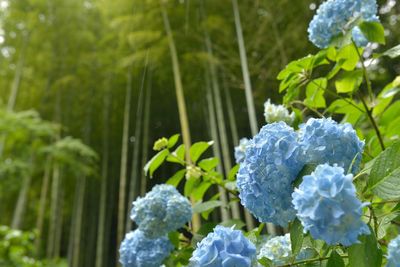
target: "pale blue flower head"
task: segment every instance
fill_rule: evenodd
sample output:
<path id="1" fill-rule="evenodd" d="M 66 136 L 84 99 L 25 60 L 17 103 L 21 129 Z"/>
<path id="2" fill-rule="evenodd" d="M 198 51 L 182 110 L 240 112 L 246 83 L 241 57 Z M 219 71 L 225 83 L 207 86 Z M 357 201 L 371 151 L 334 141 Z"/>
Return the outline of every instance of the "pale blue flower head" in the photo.
<path id="1" fill-rule="evenodd" d="M 392 240 L 391 241 L 388 246 L 388 255 L 387 257 L 388 261 L 386 267 L 400 267 L 400 234 L 399 236 Z"/>
<path id="2" fill-rule="evenodd" d="M 265 243 L 262 247 L 257 257 L 259 259 L 266 258 L 270 260 L 271 260 L 274 265 L 282 265 L 288 262 L 292 256 L 290 236 L 291 235 L 287 234 L 283 236 L 279 236 L 272 238 Z"/>
<path id="3" fill-rule="evenodd" d="M 279 122 L 282 121 L 290 125 L 294 122 L 295 116 L 295 112 L 289 113 L 288 109 L 282 105 L 278 105 L 271 103 L 270 99 L 268 99 L 264 104 L 264 113 L 265 119 L 267 123 Z"/>
<path id="4" fill-rule="evenodd" d="M 323 239 L 328 245 L 340 244 L 348 246 L 359 242 L 358 237 L 363 234 L 370 234 L 369 228 L 361 219 L 362 213 L 362 209 L 367 203 L 362 204 L 356 196 L 356 189 L 352 182 L 352 174 L 345 175 L 343 168 L 326 164 L 322 165 L 318 165 L 312 174 L 304 176 L 299 188 L 294 190 L 293 197 L 293 205 L 297 211 L 297 215 L 303 226 L 305 232 L 309 231 L 314 239 Z"/>
<path id="5" fill-rule="evenodd" d="M 357 23 L 354 23 L 358 20 L 361 19 L 365 21 L 375 21 L 379 20 L 376 14 L 378 10 L 376 0 L 329 0 L 321 4 L 311 22 L 308 29 L 309 37 L 310 41 L 320 48 L 324 48 L 328 47 L 332 40 L 332 39 L 345 32 L 353 31 Z M 355 40 L 359 45 L 364 45 L 366 40 L 365 37 L 361 38 L 360 34 L 362 34 L 358 29 L 355 33 L 353 32 L 352 33 Z"/>
<path id="6" fill-rule="evenodd" d="M 351 165 L 352 167 L 350 171 L 355 174 L 358 171 L 362 156 L 364 146 L 364 142 L 359 139 L 355 131 L 349 123 L 339 124 L 331 119 L 312 119 L 314 118 L 308 120 L 306 124 L 300 125 L 299 136 L 302 148 L 305 154 L 304 157 L 307 163 L 321 164 L 325 163 L 334 164 L 344 168 L 347 173 Z"/>
<path id="7" fill-rule="evenodd" d="M 257 256 L 258 259 L 266 258 L 272 261 L 273 266 L 277 266 L 287 264 L 292 260 L 293 256 L 291 246 L 290 234 L 285 234 L 284 236 L 280 236 L 274 237 L 270 239 L 261 247 L 260 251 Z M 304 247 L 306 248 L 302 248 L 298 255 L 296 256 L 296 260 L 303 260 L 308 259 L 313 257 L 313 254 L 310 248 Z"/>
<path id="8" fill-rule="evenodd" d="M 237 184 L 240 194 L 241 203 L 261 222 L 269 222 L 283 226 L 287 226 L 288 222 L 294 219 L 296 214 L 291 202 L 291 195 L 293 191 L 293 182 L 304 165 L 300 151 L 300 146 L 297 140 L 297 134 L 293 129 L 283 122 L 267 124 L 260 131 L 247 145 L 245 160 L 240 165 L 237 177 Z"/>
<path id="9" fill-rule="evenodd" d="M 186 223 L 190 221 L 192 216 L 192 209 L 189 200 L 183 196 L 171 185 L 161 184 L 163 185 L 157 185 L 141 199 L 140 197 L 133 203 L 133 207 L 131 213 L 131 219 L 136 222 L 138 228 L 151 238 L 162 236 L 181 227 Z"/>
<path id="10" fill-rule="evenodd" d="M 119 262 L 125 267 L 159 267 L 162 263 L 165 258 L 167 258 L 173 249 L 173 246 L 169 240 L 166 236 L 160 237 L 153 239 L 149 239 L 141 230 L 136 230 L 126 234 L 125 238 L 122 242 L 119 250 L 120 256 Z"/>
<path id="11" fill-rule="evenodd" d="M 221 226 L 216 226 L 213 232 L 209 233 L 202 241 L 198 243 L 196 248 L 190 260 L 190 267 L 197 267 L 250 267 L 255 259 L 256 253 L 256 246 L 246 238 L 240 230 L 233 230 L 233 229 Z"/>
<path id="12" fill-rule="evenodd" d="M 242 138 L 240 141 L 239 145 L 235 147 L 234 152 L 235 160 L 238 164 L 244 161 L 246 149 L 246 147 L 250 140 L 246 138 Z"/>

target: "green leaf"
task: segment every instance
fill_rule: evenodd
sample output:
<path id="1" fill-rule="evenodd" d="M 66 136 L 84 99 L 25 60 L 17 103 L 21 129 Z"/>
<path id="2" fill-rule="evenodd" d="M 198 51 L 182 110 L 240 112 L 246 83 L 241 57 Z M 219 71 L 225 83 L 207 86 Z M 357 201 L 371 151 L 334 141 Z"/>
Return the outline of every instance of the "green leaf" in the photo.
<path id="1" fill-rule="evenodd" d="M 201 213 L 206 211 L 211 210 L 222 205 L 222 202 L 218 200 L 211 200 L 209 201 L 197 203 L 193 206 L 193 213 Z"/>
<path id="2" fill-rule="evenodd" d="M 326 103 L 325 100 L 324 95 L 327 85 L 327 79 L 325 78 L 320 78 L 312 81 L 307 85 L 306 90 L 306 98 L 303 102 L 308 106 L 314 108 L 321 108 L 326 107 Z"/>
<path id="3" fill-rule="evenodd" d="M 190 147 L 190 156 L 193 163 L 196 163 L 197 161 L 204 152 L 212 145 L 213 145 L 213 141 L 209 141 L 211 142 L 198 142 L 194 144 Z"/>
<path id="4" fill-rule="evenodd" d="M 243 228 L 243 227 L 247 225 L 241 220 L 239 219 L 229 219 L 231 220 L 224 221 L 221 223 L 219 224 L 226 227 L 230 227 L 229 228 L 234 226 L 235 228 L 235 229 L 239 230 Z"/>
<path id="5" fill-rule="evenodd" d="M 144 169 L 146 176 L 149 171 L 150 177 L 151 179 L 153 176 L 154 171 L 161 165 L 169 154 L 170 153 L 169 150 L 165 149 L 156 154 L 145 166 Z"/>
<path id="6" fill-rule="evenodd" d="M 394 58 L 396 58 L 400 56 L 400 45 L 398 45 L 386 51 L 381 55 L 386 56 L 387 56 L 393 59 Z"/>
<path id="7" fill-rule="evenodd" d="M 384 200 L 387 200 L 396 199 L 400 198 L 400 166 L 388 175 L 384 177 L 381 181 L 372 188 L 372 191 L 378 196 Z M 400 155 L 397 156 L 400 157 Z"/>
<path id="8" fill-rule="evenodd" d="M 300 251 L 302 247 L 304 235 L 303 237 L 303 227 L 300 221 L 296 218 L 290 227 L 290 231 L 291 247 L 293 255 L 297 255 Z"/>
<path id="9" fill-rule="evenodd" d="M 354 45 L 353 44 L 349 44 L 349 45 L 342 47 L 339 51 L 336 59 L 338 63 L 341 60 L 343 60 L 342 69 L 349 71 L 355 70 L 354 69 L 359 61 L 359 57 L 356 49 Z M 359 54 L 362 54 L 361 50 Z"/>
<path id="10" fill-rule="evenodd" d="M 235 178 L 240 166 L 241 165 L 237 164 L 236 165 L 232 167 L 233 168 L 229 171 L 228 176 L 228 180 L 232 180 L 231 181 L 235 180 Z"/>
<path id="11" fill-rule="evenodd" d="M 172 136 L 171 136 L 168 141 L 168 148 L 170 148 L 174 147 L 178 140 L 179 140 L 180 134 L 176 134 Z"/>
<path id="12" fill-rule="evenodd" d="M 375 237 L 375 234 L 371 228 L 371 235 L 363 235 L 358 239 L 362 242 L 359 244 L 355 244 L 348 248 L 349 263 L 349 267 L 381 267 L 382 259 L 382 251 L 379 246 Z"/>
<path id="13" fill-rule="evenodd" d="M 394 212 L 387 215 L 385 215 L 382 219 L 380 216 L 380 220 L 378 223 L 378 229 L 377 233 L 378 239 L 381 239 L 385 237 L 387 232 L 387 230 L 391 225 L 392 221 L 400 215 L 400 212 Z"/>
<path id="14" fill-rule="evenodd" d="M 330 256 L 328 261 L 326 267 L 344 267 L 345 265 L 343 260 L 341 256 L 335 251 L 333 251 Z"/>
<path id="15" fill-rule="evenodd" d="M 197 178 L 193 177 L 189 177 L 191 178 L 187 179 L 184 188 L 184 195 L 186 196 L 190 196 L 195 188 L 200 184 L 201 180 Z"/>
<path id="16" fill-rule="evenodd" d="M 215 157 L 212 158 L 204 159 L 199 162 L 198 165 L 200 167 L 204 170 L 206 171 L 210 171 L 216 167 L 219 163 L 219 159 Z"/>
<path id="17" fill-rule="evenodd" d="M 182 144 L 176 148 L 174 152 L 170 153 L 172 154 L 168 156 L 166 160 L 169 162 L 176 163 L 180 163 L 178 164 L 184 165 L 185 155 L 185 146 Z"/>
<path id="18" fill-rule="evenodd" d="M 390 176 L 393 171 L 400 167 L 400 141 L 398 141 L 377 156 L 371 170 L 369 178 L 368 183 L 369 188 L 375 188 L 380 183 L 385 180 L 389 176 Z"/>
<path id="19" fill-rule="evenodd" d="M 175 173 L 172 177 L 167 180 L 166 184 L 169 184 L 175 187 L 177 187 L 185 175 L 186 171 L 187 170 L 183 169 Z"/>
<path id="20" fill-rule="evenodd" d="M 262 258 L 257 261 L 263 266 L 268 267 L 274 266 L 273 265 L 273 264 L 271 260 L 265 257 Z"/>
<path id="21" fill-rule="evenodd" d="M 363 21 L 359 26 L 362 32 L 369 41 L 381 44 L 385 44 L 385 36 L 384 27 L 378 22 L 369 22 Z"/>
<path id="22" fill-rule="evenodd" d="M 195 201 L 201 200 L 205 194 L 212 184 L 209 182 L 202 181 L 200 185 L 196 186 L 196 187 L 192 192 L 191 196 L 193 197 Z"/>
<path id="23" fill-rule="evenodd" d="M 179 248 L 179 241 L 180 243 L 179 236 L 179 232 L 175 231 L 168 233 L 168 237 L 171 242 L 174 246 L 175 248 Z"/>
<path id="24" fill-rule="evenodd" d="M 335 82 L 336 90 L 339 93 L 351 93 L 357 90 L 358 90 L 359 86 L 360 86 L 363 79 L 363 74 L 361 70 L 356 70 L 354 71 L 346 72 Z"/>

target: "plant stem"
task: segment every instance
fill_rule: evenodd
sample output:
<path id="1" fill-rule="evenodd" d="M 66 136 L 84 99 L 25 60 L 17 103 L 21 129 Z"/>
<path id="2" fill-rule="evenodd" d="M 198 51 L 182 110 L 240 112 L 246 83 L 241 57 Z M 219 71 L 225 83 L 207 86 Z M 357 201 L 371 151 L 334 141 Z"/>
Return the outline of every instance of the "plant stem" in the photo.
<path id="1" fill-rule="evenodd" d="M 373 109 L 370 109 L 365 101 L 359 93 L 358 95 L 364 107 L 368 117 L 375 131 L 379 141 L 382 150 L 385 150 L 385 148 L 382 137 L 380 131 L 372 114 Z M 352 40 L 353 45 L 355 48 L 361 64 L 363 72 L 364 79 L 365 79 L 370 100 L 372 102 L 374 101 L 373 96 L 372 86 L 368 74 L 363 58 L 357 47 L 356 43 Z"/>
<path id="2" fill-rule="evenodd" d="M 297 261 L 292 263 L 283 265 L 279 265 L 278 267 L 285 267 L 296 266 L 302 264 L 306 264 L 316 262 L 321 262 L 325 260 L 327 260 L 331 257 L 321 257 L 312 259 Z M 345 255 L 340 257 L 344 258 L 346 258 L 349 256 Z"/>

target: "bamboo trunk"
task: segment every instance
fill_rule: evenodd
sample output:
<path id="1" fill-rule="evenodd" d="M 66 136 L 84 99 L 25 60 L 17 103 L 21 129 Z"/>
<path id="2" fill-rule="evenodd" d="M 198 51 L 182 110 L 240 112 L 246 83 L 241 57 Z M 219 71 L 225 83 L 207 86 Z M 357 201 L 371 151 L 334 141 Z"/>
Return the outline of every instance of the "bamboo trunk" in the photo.
<path id="1" fill-rule="evenodd" d="M 127 84 L 125 100 L 124 111 L 123 129 L 122 144 L 121 156 L 120 175 L 119 190 L 118 207 L 118 213 L 117 236 L 117 246 L 119 246 L 124 237 L 125 231 L 126 204 L 127 176 L 128 147 L 129 145 L 129 131 L 130 109 L 131 105 L 132 83 L 132 72 L 130 67 L 127 74 Z"/>
<path id="2" fill-rule="evenodd" d="M 50 259 L 52 259 L 55 253 L 54 253 L 56 235 L 57 222 L 58 208 L 60 185 L 60 180 L 61 180 L 59 167 L 57 163 L 54 164 L 53 173 L 52 185 L 51 196 L 51 207 L 49 226 L 49 230 L 47 246 L 47 250 L 46 257 Z"/>
<path id="3" fill-rule="evenodd" d="M 176 48 L 166 9 L 163 3 L 163 0 L 160 0 L 161 6 L 161 10 L 165 29 L 168 39 L 169 46 L 171 57 L 174 77 L 176 93 L 180 121 L 182 134 L 183 142 L 185 146 L 185 153 L 186 161 L 190 162 L 190 154 L 189 150 L 191 143 L 190 131 L 185 102 L 182 83 L 179 64 Z M 192 218 L 192 227 L 194 232 L 197 232 L 201 225 L 201 222 L 199 214 L 194 214 Z M 195 201 L 191 198 L 192 203 Z"/>
<path id="4" fill-rule="evenodd" d="M 20 229 L 22 224 L 24 215 L 25 213 L 27 198 L 28 193 L 32 180 L 32 173 L 29 173 L 24 176 L 22 187 L 20 191 L 13 216 L 13 221 L 12 219 L 11 227 L 14 229 Z"/>
<path id="5" fill-rule="evenodd" d="M 212 92 L 211 85 L 209 79 L 209 77 L 206 73 L 206 80 L 207 92 L 206 94 L 208 106 L 208 111 L 210 126 L 210 131 L 211 137 L 215 142 L 213 146 L 213 152 L 216 157 L 220 159 L 221 158 L 221 154 L 218 135 L 217 125 L 215 117 L 215 109 L 212 96 Z M 223 204 L 220 209 L 222 221 L 228 221 L 231 217 L 227 208 L 228 206 L 228 200 L 226 190 L 220 186 L 218 186 L 218 191 L 220 195 L 220 199 Z M 222 173 L 222 168 L 218 164 L 217 169 L 218 172 Z"/>
<path id="6" fill-rule="evenodd" d="M 146 78 L 148 61 L 148 54 L 147 52 L 145 64 L 142 77 L 141 85 L 138 98 L 136 114 L 135 123 L 135 140 L 133 145 L 132 158 L 132 167 L 131 171 L 129 191 L 128 202 L 129 208 L 137 194 L 138 188 L 138 180 L 140 179 L 138 176 L 139 160 L 139 156 L 140 144 L 139 142 L 141 138 L 142 125 L 143 103 L 144 92 L 144 87 Z M 130 229 L 132 225 L 132 222 L 129 215 L 126 218 L 126 229 Z"/>
<path id="7" fill-rule="evenodd" d="M 142 157 L 141 166 L 145 166 L 146 163 L 148 159 L 148 153 L 149 133 L 150 111 L 151 100 L 152 82 L 152 73 L 150 68 L 149 72 L 149 76 L 146 93 L 145 99 L 144 116 L 143 136 L 142 151 Z M 147 190 L 147 178 L 143 173 L 141 170 L 140 175 L 141 179 L 140 188 L 140 196 L 144 196 Z"/>
<path id="8" fill-rule="evenodd" d="M 39 205 L 39 210 L 36 222 L 36 227 L 38 236 L 37 237 L 35 241 L 35 247 L 36 255 L 40 257 L 41 243 L 43 239 L 43 228 L 45 216 L 47 198 L 50 180 L 51 164 L 51 160 L 48 158 L 46 161 L 45 173 L 43 178 L 40 196 Z"/>
<path id="9" fill-rule="evenodd" d="M 103 267 L 105 260 L 105 250 L 106 230 L 107 192 L 108 167 L 109 153 L 109 144 L 110 108 L 111 96 L 108 86 L 103 96 L 103 104 L 104 108 L 103 117 L 102 147 L 102 156 L 101 179 L 100 197 L 99 210 L 99 216 L 97 233 L 96 256 L 95 267 Z"/>

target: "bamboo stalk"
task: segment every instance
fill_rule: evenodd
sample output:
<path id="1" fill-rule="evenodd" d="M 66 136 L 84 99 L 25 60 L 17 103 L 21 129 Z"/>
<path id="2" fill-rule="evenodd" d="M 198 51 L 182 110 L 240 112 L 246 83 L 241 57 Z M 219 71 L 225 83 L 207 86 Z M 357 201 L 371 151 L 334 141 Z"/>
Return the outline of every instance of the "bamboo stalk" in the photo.
<path id="1" fill-rule="evenodd" d="M 104 105 L 103 120 L 102 145 L 102 159 L 101 178 L 99 212 L 98 226 L 97 235 L 96 254 L 95 267 L 103 267 L 105 255 L 104 250 L 105 243 L 106 229 L 106 219 L 107 191 L 107 182 L 109 170 L 108 171 L 109 149 L 109 140 L 110 112 L 111 96 L 110 92 L 109 83 L 106 87 L 105 92 L 103 95 L 103 107 Z"/>
<path id="2" fill-rule="evenodd" d="M 143 107 L 144 87 L 147 73 L 148 61 L 148 51 L 147 53 L 142 78 L 141 85 L 139 91 L 136 114 L 135 123 L 135 140 L 133 145 L 132 156 L 132 167 L 131 171 L 129 191 L 128 202 L 129 208 L 137 194 L 138 185 L 138 181 L 140 176 L 138 178 L 139 159 L 139 155 L 140 145 L 139 141 L 141 138 L 142 125 Z M 131 229 L 132 221 L 128 215 L 126 218 L 126 229 Z"/>
<path id="3" fill-rule="evenodd" d="M 127 169 L 129 137 L 129 131 L 130 109 L 131 104 L 132 84 L 132 76 L 131 67 L 129 67 L 127 75 L 127 86 L 125 99 L 124 112 L 123 130 L 122 143 L 121 157 L 120 174 L 119 193 L 118 204 L 118 214 L 117 237 L 117 247 L 123 239 L 125 232 L 126 201 L 127 179 Z"/>
<path id="4" fill-rule="evenodd" d="M 209 125 L 211 137 L 214 141 L 213 149 L 213 153 L 217 158 L 221 159 L 221 153 L 218 135 L 218 127 L 215 116 L 215 109 L 212 96 L 212 91 L 209 76 L 206 71 L 206 92 L 208 112 L 210 127 Z M 226 190 L 220 186 L 218 186 L 218 190 L 222 204 L 223 204 L 220 209 L 222 221 L 226 221 L 231 218 L 228 208 L 227 210 L 228 204 L 228 200 Z M 221 165 L 217 165 L 217 171 L 222 173 Z"/>
<path id="5" fill-rule="evenodd" d="M 163 0 L 160 0 L 161 11 L 163 19 L 165 29 L 168 39 L 169 46 L 171 57 L 174 77 L 176 93 L 180 121 L 182 134 L 183 142 L 185 146 L 185 153 L 186 161 L 190 162 L 190 155 L 189 150 L 191 143 L 190 131 L 185 102 L 181 77 L 179 63 L 175 44 L 167 13 Z M 192 227 L 195 232 L 200 228 L 201 222 L 199 214 L 194 214 L 192 218 Z M 192 203 L 195 201 L 191 198 Z"/>

